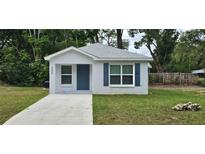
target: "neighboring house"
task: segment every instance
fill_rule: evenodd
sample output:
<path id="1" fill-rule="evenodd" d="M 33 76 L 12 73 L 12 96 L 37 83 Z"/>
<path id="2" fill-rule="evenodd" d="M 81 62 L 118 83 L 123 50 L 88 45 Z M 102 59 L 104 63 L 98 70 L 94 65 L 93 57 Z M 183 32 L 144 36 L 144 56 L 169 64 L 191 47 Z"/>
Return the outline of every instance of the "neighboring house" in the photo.
<path id="1" fill-rule="evenodd" d="M 193 74 L 198 76 L 201 77 L 205 78 L 205 69 L 202 69 L 198 70 L 193 70 L 192 73 Z"/>
<path id="2" fill-rule="evenodd" d="M 80 48 L 70 47 L 45 57 L 45 60 L 49 60 L 49 75 L 50 81 L 49 89 L 51 94 L 58 93 L 70 93 L 87 92 L 97 94 L 148 94 L 148 65 L 152 58 L 124 50 L 104 45 L 99 43 L 88 45 Z"/>

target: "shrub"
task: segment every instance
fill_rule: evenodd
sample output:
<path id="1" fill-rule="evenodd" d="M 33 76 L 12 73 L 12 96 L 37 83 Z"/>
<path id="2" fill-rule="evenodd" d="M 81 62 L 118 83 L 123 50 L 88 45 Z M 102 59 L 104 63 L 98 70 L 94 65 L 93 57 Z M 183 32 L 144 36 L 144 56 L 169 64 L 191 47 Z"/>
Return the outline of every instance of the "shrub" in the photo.
<path id="1" fill-rule="evenodd" d="M 37 60 L 30 64 L 30 68 L 32 73 L 32 77 L 34 78 L 34 82 L 33 84 L 40 86 L 44 84 L 44 81 L 48 80 L 48 73 L 49 75 L 48 69 L 49 71 L 48 67 L 48 63 L 46 63 L 41 60 Z"/>
<path id="2" fill-rule="evenodd" d="M 0 80 L 1 80 L 9 84 L 12 84 L 22 86 L 29 86 L 36 85 L 40 86 L 43 85 L 44 81 L 49 79 L 48 78 L 48 64 L 41 60 L 37 60 L 33 62 L 29 54 L 23 50 L 19 51 L 17 51 L 14 47 L 4 48 L 4 53 L 0 62 L 0 69 L 1 71 L 0 76 Z"/>
<path id="3" fill-rule="evenodd" d="M 205 78 L 198 78 L 197 80 L 197 84 L 201 86 L 205 87 Z"/>
<path id="4" fill-rule="evenodd" d="M 150 75 L 149 76 L 149 84 L 155 83 L 154 82 L 154 77 Z"/>
<path id="5" fill-rule="evenodd" d="M 31 76 L 29 65 L 29 64 L 31 60 L 29 55 L 28 54 L 28 53 L 23 50 L 19 51 L 16 50 L 12 47 L 8 48 L 7 47 L 4 51 L 3 60 L 0 66 L 1 74 L 1 80 L 11 84 L 20 85 L 22 86 L 31 85 L 33 79 L 29 76 Z"/>

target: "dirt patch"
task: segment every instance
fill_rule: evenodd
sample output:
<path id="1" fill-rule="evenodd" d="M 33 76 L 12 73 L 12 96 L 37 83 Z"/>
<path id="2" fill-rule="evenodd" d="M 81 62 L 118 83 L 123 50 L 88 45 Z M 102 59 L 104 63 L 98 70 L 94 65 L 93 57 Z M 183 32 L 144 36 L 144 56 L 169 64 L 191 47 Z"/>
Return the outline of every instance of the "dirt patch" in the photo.
<path id="1" fill-rule="evenodd" d="M 155 89 L 179 89 L 185 91 L 194 91 L 192 90 L 196 91 L 194 90 L 199 91 L 201 91 L 202 94 L 204 92 L 205 94 L 205 88 L 203 87 L 197 86 L 193 85 L 195 86 L 191 85 L 151 85 L 148 87 Z"/>
<path id="2" fill-rule="evenodd" d="M 197 91 L 197 94 L 201 96 L 205 96 L 205 90 L 203 91 Z"/>

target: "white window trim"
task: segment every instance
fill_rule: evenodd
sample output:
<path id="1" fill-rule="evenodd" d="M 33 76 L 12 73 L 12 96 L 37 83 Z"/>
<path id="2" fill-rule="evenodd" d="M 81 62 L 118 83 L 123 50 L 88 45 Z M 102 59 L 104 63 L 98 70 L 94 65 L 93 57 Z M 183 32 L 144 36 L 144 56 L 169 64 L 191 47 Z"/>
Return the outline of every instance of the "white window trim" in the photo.
<path id="1" fill-rule="evenodd" d="M 72 86 L 73 84 L 73 67 L 74 66 L 70 65 L 62 64 L 64 65 L 60 65 L 61 74 L 60 75 L 60 79 L 61 81 L 60 80 L 61 86 Z M 62 75 L 71 75 L 71 84 L 62 84 Z M 62 66 L 71 66 L 71 74 L 62 74 Z"/>
<path id="2" fill-rule="evenodd" d="M 109 87 L 135 87 L 135 64 L 131 63 L 125 63 L 121 64 L 117 63 L 109 63 Z M 133 67 L 133 74 L 122 74 L 122 72 L 122 66 L 125 65 L 132 65 Z M 120 73 L 121 73 L 121 74 L 114 74 L 110 74 L 110 69 L 111 65 L 120 65 L 121 71 Z M 126 75 L 124 76 L 128 75 L 128 76 L 132 75 L 133 77 L 133 84 L 129 84 L 125 85 L 127 84 L 121 84 L 123 83 L 122 78 L 123 75 Z M 112 76 L 113 75 L 120 75 L 120 77 L 121 83 L 119 84 L 110 84 L 110 76 Z"/>

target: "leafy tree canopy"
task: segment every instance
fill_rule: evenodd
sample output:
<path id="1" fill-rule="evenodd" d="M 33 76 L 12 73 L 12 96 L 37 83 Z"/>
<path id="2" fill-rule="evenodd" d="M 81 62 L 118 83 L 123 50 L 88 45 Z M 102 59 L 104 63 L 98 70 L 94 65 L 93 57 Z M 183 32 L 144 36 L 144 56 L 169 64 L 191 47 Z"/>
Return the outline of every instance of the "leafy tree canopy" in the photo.
<path id="1" fill-rule="evenodd" d="M 170 71 L 183 72 L 191 72 L 191 70 L 196 69 L 200 69 L 205 68 L 205 30 L 192 30 L 184 32 L 183 32 L 171 57 L 171 61 L 169 65 L 169 69 Z"/>
<path id="2" fill-rule="evenodd" d="M 137 49 L 144 45 L 146 46 L 152 56 L 154 60 L 154 67 L 156 68 L 157 72 L 162 72 L 166 71 L 166 65 L 170 60 L 171 53 L 172 53 L 174 49 L 178 39 L 179 33 L 177 30 L 173 29 L 141 29 L 137 30 L 129 30 L 129 35 L 133 37 L 137 34 L 141 33 L 142 34 L 142 38 L 140 41 L 136 42 L 135 43 L 135 48 L 137 48 Z"/>
<path id="3" fill-rule="evenodd" d="M 117 30 L 95 29 L 40 29 L 31 29 L 9 30 L 5 29 L 0 31 L 0 79 L 6 82 L 11 84 L 26 85 L 42 85 L 45 80 L 48 80 L 48 62 L 44 61 L 43 57 L 68 47 L 71 46 L 79 47 L 84 46 L 88 43 L 102 42 L 106 41 L 108 45 L 112 45 L 117 47 L 116 38 L 121 40 L 118 42 L 122 42 L 122 29 L 118 35 Z"/>

